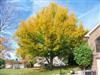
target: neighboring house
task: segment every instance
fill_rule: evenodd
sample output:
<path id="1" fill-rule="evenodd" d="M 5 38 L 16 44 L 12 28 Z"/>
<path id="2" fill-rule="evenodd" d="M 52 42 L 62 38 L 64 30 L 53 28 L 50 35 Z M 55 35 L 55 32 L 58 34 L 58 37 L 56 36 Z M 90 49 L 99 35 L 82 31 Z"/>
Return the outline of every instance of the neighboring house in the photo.
<path id="1" fill-rule="evenodd" d="M 48 65 L 48 63 L 44 57 L 37 57 L 36 60 L 36 64 L 35 62 L 34 67 L 40 67 L 44 65 Z M 61 61 L 58 57 L 55 57 L 53 60 L 53 66 L 57 67 L 62 66 L 66 66 L 66 64 Z"/>
<path id="2" fill-rule="evenodd" d="M 86 40 L 87 39 L 89 45 L 93 51 L 93 59 L 92 70 L 96 73 L 93 75 L 100 75 L 100 24 L 99 24 L 91 30 L 87 35 L 85 35 Z"/>
<path id="3" fill-rule="evenodd" d="M 24 62 L 19 62 L 8 60 L 7 59 L 5 66 L 5 68 L 10 69 L 10 68 L 15 69 L 19 69 L 26 68 L 26 66 Z"/>

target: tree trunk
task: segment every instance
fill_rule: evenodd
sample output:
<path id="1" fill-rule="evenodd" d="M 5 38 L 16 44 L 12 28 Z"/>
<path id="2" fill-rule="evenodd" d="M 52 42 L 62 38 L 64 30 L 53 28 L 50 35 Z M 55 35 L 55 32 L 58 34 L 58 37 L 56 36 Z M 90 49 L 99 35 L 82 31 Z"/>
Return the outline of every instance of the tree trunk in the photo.
<path id="1" fill-rule="evenodd" d="M 72 66 L 77 65 L 76 61 L 74 59 L 74 55 L 72 54 L 70 54 L 68 58 L 68 65 Z"/>
<path id="2" fill-rule="evenodd" d="M 50 65 L 49 63 L 50 67 L 50 70 L 54 69 L 53 68 L 53 57 L 50 57 Z"/>
<path id="3" fill-rule="evenodd" d="M 52 70 L 53 68 L 53 57 L 49 57 L 51 58 L 49 60 L 46 56 L 46 59 L 48 63 L 49 69 Z"/>

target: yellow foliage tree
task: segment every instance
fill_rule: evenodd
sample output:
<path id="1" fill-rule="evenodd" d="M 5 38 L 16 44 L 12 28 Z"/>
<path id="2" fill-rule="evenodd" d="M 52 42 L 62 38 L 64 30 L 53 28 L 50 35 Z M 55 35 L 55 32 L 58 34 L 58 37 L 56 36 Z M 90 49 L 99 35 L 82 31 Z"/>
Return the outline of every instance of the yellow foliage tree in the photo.
<path id="1" fill-rule="evenodd" d="M 6 47 L 2 44 L 6 41 L 5 38 L 0 38 L 0 51 L 4 50 L 5 48 Z"/>
<path id="2" fill-rule="evenodd" d="M 78 22 L 76 16 L 72 13 L 68 13 L 68 10 L 65 8 L 58 5 L 54 3 L 52 3 L 47 7 L 46 7 L 43 9 L 35 16 L 30 17 L 27 21 L 22 21 L 19 26 L 19 27 L 15 33 L 18 39 L 18 43 L 20 47 L 17 51 L 17 53 L 23 57 L 24 56 L 28 54 L 32 55 L 33 56 L 41 56 L 45 57 L 49 64 L 51 69 L 52 69 L 53 65 L 53 58 L 56 56 L 65 57 L 63 56 L 67 56 L 72 52 L 72 48 L 73 49 L 80 44 L 83 40 L 82 41 L 84 34 L 85 36 L 86 31 L 84 29 L 82 25 L 78 25 Z"/>

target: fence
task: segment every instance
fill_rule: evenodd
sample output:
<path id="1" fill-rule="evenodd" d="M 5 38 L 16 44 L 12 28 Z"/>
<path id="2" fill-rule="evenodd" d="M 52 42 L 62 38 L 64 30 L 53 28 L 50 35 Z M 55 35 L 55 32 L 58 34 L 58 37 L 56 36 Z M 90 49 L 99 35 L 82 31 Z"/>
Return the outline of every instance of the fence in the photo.
<path id="1" fill-rule="evenodd" d="M 57 75 L 84 75 L 84 71 L 79 71 L 77 72 L 73 73 L 75 74 L 71 74 L 69 73 L 70 74 L 66 73 L 61 73 Z M 85 75 L 94 75 L 93 71 L 91 70 L 86 70 L 85 73 Z"/>
<path id="2" fill-rule="evenodd" d="M 85 73 L 85 75 L 94 75 L 92 70 L 86 70 Z M 79 71 L 74 74 L 71 75 L 84 75 L 84 71 Z"/>

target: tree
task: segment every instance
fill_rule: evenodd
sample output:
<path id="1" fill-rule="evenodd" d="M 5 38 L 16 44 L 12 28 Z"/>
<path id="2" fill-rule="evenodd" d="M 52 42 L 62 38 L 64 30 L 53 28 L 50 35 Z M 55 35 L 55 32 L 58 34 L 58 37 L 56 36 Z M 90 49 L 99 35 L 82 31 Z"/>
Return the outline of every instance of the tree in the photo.
<path id="1" fill-rule="evenodd" d="M 1 0 L 0 3 L 0 35 L 2 31 L 3 32 L 5 32 L 3 31 L 11 28 L 11 26 L 15 27 L 13 25 L 15 24 L 13 23 L 17 21 L 12 22 L 12 20 L 17 18 L 18 21 L 18 17 L 21 13 L 20 14 L 21 11 L 20 10 L 21 6 L 20 8 L 19 5 L 14 3 L 6 2 L 9 0 Z M 18 10 L 18 8 L 19 8 L 19 9 Z"/>
<path id="2" fill-rule="evenodd" d="M 5 60 L 4 60 L 0 58 L 0 69 L 4 68 L 5 66 Z"/>
<path id="3" fill-rule="evenodd" d="M 73 52 L 76 47 L 79 47 L 80 44 L 84 42 L 84 40 L 83 40 L 85 35 L 88 31 L 89 30 L 85 30 L 81 22 L 79 25 L 79 27 L 78 31 L 75 32 L 75 34 L 72 32 L 71 36 L 70 34 L 71 38 L 68 40 L 70 40 L 69 45 L 70 49 L 71 48 L 70 52 L 71 51 L 68 57 L 68 65 L 77 65 L 76 61 L 74 60 L 74 56 Z M 74 35 L 72 35 L 73 33 Z"/>
<path id="4" fill-rule="evenodd" d="M 6 49 L 7 48 L 3 45 L 5 41 L 5 39 L 4 38 L 0 38 L 0 58 L 2 58 L 2 50 Z"/>
<path id="5" fill-rule="evenodd" d="M 33 57 L 38 56 L 40 56 L 45 57 L 51 69 L 53 68 L 53 59 L 55 56 L 64 57 L 68 57 L 69 53 L 70 55 L 72 51 L 71 51 L 75 46 L 79 45 L 85 33 L 85 31 L 83 27 L 78 27 L 77 22 L 77 20 L 74 14 L 73 13 L 69 14 L 67 9 L 55 4 L 56 3 L 51 3 L 49 6 L 43 9 L 35 16 L 30 17 L 27 21 L 22 21 L 19 26 L 15 34 L 16 34 L 17 40 L 20 47 L 17 51 L 18 54 L 24 57 L 25 55 L 29 54 L 33 56 Z"/>
<path id="6" fill-rule="evenodd" d="M 75 48 L 74 53 L 75 58 L 76 62 L 79 66 L 83 67 L 85 71 L 85 68 L 91 65 L 92 63 L 92 51 L 89 46 L 85 43 L 82 43 L 79 47 Z"/>
<path id="7" fill-rule="evenodd" d="M 0 40 L 0 58 L 4 58 L 4 53 L 7 51 L 13 49 L 11 47 L 7 45 L 8 43 L 8 39 L 6 39 L 3 37 L 1 37 Z"/>
<path id="8" fill-rule="evenodd" d="M 3 44 L 5 40 L 4 38 L 0 38 L 0 51 L 4 49 L 5 47 L 4 48 Z"/>
<path id="9" fill-rule="evenodd" d="M 16 19 L 20 13 L 20 9 L 17 8 L 19 8 L 17 4 L 8 2 L 8 0 L 0 0 L 0 58 L 2 54 L 2 50 L 9 50 L 10 47 L 11 49 L 11 42 L 10 44 L 11 39 L 9 38 L 9 34 L 6 33 L 10 32 L 7 30 L 12 30 L 11 27 L 15 28 L 14 27 L 14 23 L 18 20 L 13 21 L 13 19 Z M 10 39 L 10 41 L 7 40 Z M 9 47 L 6 46 L 9 45 Z"/>

